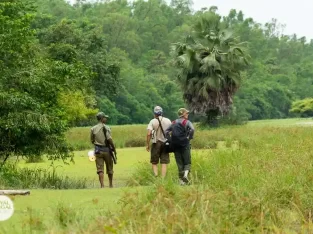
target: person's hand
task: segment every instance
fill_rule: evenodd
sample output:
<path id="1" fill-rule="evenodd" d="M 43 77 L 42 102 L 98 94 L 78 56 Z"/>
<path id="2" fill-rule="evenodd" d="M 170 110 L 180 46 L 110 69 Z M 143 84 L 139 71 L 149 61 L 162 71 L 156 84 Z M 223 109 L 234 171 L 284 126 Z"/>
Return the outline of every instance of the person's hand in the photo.
<path id="1" fill-rule="evenodd" d="M 146 151 L 149 152 L 150 152 L 150 146 L 148 144 L 146 147 Z"/>

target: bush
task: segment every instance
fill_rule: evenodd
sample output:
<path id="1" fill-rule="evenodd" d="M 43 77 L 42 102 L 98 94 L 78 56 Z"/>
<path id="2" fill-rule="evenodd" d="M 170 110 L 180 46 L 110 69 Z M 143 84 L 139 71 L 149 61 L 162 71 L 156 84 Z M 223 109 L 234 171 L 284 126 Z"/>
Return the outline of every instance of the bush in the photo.
<path id="1" fill-rule="evenodd" d="M 87 188 L 87 179 L 83 178 L 76 179 L 65 176 L 57 175 L 56 168 L 52 168 L 52 170 L 40 169 L 18 168 L 16 165 L 7 163 L 1 168 L 0 173 L 0 187 L 8 189 L 10 188 L 14 189 L 15 188 L 21 189 L 28 188 L 28 189 L 32 188 L 55 189 L 78 189 Z"/>
<path id="2" fill-rule="evenodd" d="M 43 156 L 39 155 L 34 155 L 36 156 L 28 156 L 26 159 L 26 163 L 39 163 L 44 161 Z"/>
<path id="3" fill-rule="evenodd" d="M 144 147 L 146 143 L 144 139 L 143 138 L 141 139 L 131 139 L 126 141 L 125 143 L 125 147 Z"/>

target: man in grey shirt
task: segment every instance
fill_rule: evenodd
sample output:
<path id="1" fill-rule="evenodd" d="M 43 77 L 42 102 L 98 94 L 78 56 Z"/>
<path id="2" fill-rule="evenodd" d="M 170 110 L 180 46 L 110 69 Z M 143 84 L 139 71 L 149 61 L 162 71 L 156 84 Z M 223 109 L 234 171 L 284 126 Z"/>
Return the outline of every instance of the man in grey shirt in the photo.
<path id="1" fill-rule="evenodd" d="M 111 132 L 109 128 L 106 124 L 107 118 L 110 117 L 106 115 L 102 112 L 99 112 L 97 115 L 98 124 L 92 127 L 90 133 L 90 138 L 91 142 L 95 147 L 96 165 L 97 173 L 99 177 L 99 180 L 101 188 L 104 188 L 104 164 L 106 167 L 106 174 L 108 175 L 109 183 L 109 187 L 112 188 L 113 186 L 113 162 L 111 154 L 109 147 L 109 145 L 116 155 L 115 147 L 112 139 Z"/>

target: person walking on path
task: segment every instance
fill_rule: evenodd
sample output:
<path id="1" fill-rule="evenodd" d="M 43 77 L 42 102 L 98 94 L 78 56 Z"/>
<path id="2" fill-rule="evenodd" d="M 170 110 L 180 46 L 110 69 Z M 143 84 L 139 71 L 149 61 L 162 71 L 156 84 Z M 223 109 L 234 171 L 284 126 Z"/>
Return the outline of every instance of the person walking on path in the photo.
<path id="1" fill-rule="evenodd" d="M 163 179 L 166 175 L 167 171 L 167 166 L 170 162 L 169 153 L 166 153 L 164 149 L 164 144 L 167 140 L 164 136 L 161 129 L 166 129 L 171 125 L 171 121 L 167 118 L 163 116 L 163 110 L 160 106 L 156 106 L 154 109 L 154 117 L 149 123 L 147 128 L 146 145 L 146 150 L 151 153 L 150 154 L 150 162 L 152 165 L 153 172 L 156 177 L 158 176 L 158 165 L 160 162 L 161 166 L 161 172 Z M 151 150 L 150 149 L 150 142 L 152 139 Z"/>
<path id="2" fill-rule="evenodd" d="M 179 118 L 172 122 L 171 126 L 165 131 L 166 138 L 171 138 L 172 147 L 174 151 L 175 158 L 178 169 L 178 174 L 181 185 L 189 184 L 189 180 L 188 175 L 191 169 L 191 149 L 190 142 L 193 138 L 195 129 L 192 123 L 188 119 L 189 115 L 189 111 L 184 108 L 180 108 L 178 111 Z"/>

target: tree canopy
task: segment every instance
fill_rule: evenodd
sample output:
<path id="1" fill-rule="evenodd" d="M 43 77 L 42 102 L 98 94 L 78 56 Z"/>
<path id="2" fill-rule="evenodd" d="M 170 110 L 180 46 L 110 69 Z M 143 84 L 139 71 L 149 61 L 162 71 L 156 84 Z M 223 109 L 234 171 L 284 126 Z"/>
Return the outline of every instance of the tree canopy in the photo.
<path id="1" fill-rule="evenodd" d="M 175 118 L 177 109 L 188 104 L 185 94 L 185 88 L 181 89 L 176 79 L 180 69 L 174 66 L 170 52 L 171 45 L 180 42 L 185 42 L 187 35 L 204 46 L 208 46 L 208 42 L 203 43 L 203 35 L 194 33 L 194 25 L 198 23 L 198 27 L 204 27 L 199 20 L 204 15 L 211 15 L 209 21 L 214 23 L 214 17 L 219 20 L 220 34 L 233 39 L 237 47 L 241 48 L 246 55 L 250 55 L 249 66 L 245 71 L 238 67 L 241 75 L 236 77 L 232 76 L 232 82 L 236 82 L 229 95 L 228 102 L 220 106 L 227 107 L 231 113 L 235 108 L 237 114 L 251 120 L 274 118 L 285 118 L 292 115 L 289 110 L 293 101 L 311 96 L 312 91 L 312 70 L 313 42 L 301 36 L 283 34 L 284 26 L 274 19 L 263 25 L 257 22 L 253 18 L 245 16 L 244 12 L 234 9 L 224 16 L 218 14 L 218 7 L 210 6 L 199 11 L 193 11 L 190 1 L 182 0 L 171 1 L 168 5 L 162 1 L 154 0 L 130 2 L 124 1 L 106 1 L 93 3 L 86 1 L 79 1 L 75 5 L 70 5 L 62 0 L 45 1 L 41 0 L 35 0 L 37 8 L 32 27 L 35 31 L 41 49 L 50 60 L 66 63 L 75 66 L 80 64 L 91 72 L 90 86 L 91 90 L 87 92 L 95 101 L 94 107 L 112 114 L 111 124 L 146 123 L 151 116 L 153 105 L 162 105 L 168 117 Z M 76 125 L 91 125 L 91 119 L 72 123 Z M 234 53 L 240 55 L 240 50 L 234 49 Z M 237 44 L 241 42 L 248 42 L 244 45 Z"/>
<path id="2" fill-rule="evenodd" d="M 152 116 L 152 110 L 155 105 L 161 105 L 167 117 L 174 119 L 179 108 L 185 106 L 190 107 L 196 112 L 206 112 L 213 111 L 252 120 L 289 117 L 295 115 L 290 109 L 293 102 L 313 97 L 313 41 L 297 35 L 283 35 L 284 26 L 274 19 L 263 25 L 246 16 L 240 11 L 234 9 L 224 16 L 218 14 L 218 7 L 210 7 L 194 12 L 188 0 L 174 0 L 169 4 L 163 1 L 155 0 L 129 2 L 123 0 L 96 2 L 78 1 L 73 6 L 63 0 L 5 0 L 0 2 L 0 76 L 1 118 L 0 131 L 1 141 L 0 152 L 5 159 L 12 152 L 17 155 L 48 154 L 55 158 L 70 158 L 69 150 L 64 139 L 64 133 L 70 126 L 88 126 L 94 122 L 94 115 L 99 109 L 111 115 L 110 124 L 130 124 L 147 123 Z M 170 49 L 173 44 L 175 48 L 173 58 Z M 297 109 L 298 104 L 294 104 L 293 110 Z M 246 67 L 248 59 L 250 65 Z"/>
<path id="3" fill-rule="evenodd" d="M 217 15 L 213 10 L 201 14 L 194 24 L 192 33 L 186 37 L 184 43 L 174 43 L 173 50 L 177 67 L 179 68 L 178 79 L 182 87 L 184 99 L 193 112 L 200 113 L 206 113 L 209 118 L 215 117 L 219 114 L 224 115 L 229 113 L 233 103 L 233 96 L 238 89 L 241 83 L 241 72 L 248 66 L 248 55 L 244 52 L 245 48 L 233 35 L 232 31 L 221 21 L 221 16 Z"/>

